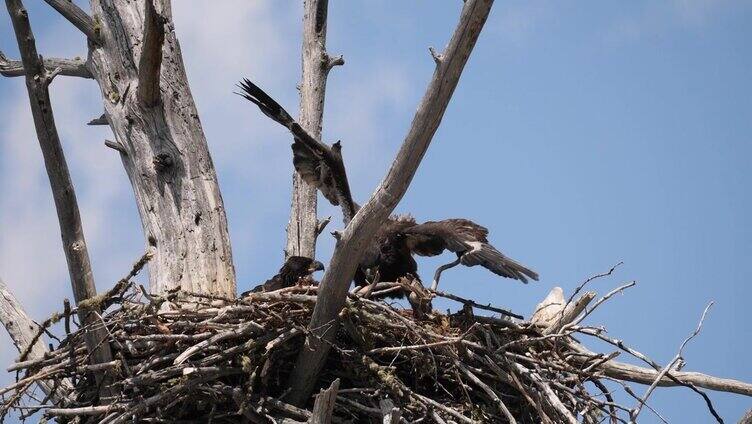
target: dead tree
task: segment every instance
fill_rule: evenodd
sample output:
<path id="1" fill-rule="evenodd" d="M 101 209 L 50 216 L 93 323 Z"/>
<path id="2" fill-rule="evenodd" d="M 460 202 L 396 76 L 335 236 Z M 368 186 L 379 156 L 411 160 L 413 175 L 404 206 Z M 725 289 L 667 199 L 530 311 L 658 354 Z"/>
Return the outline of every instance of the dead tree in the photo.
<path id="1" fill-rule="evenodd" d="M 430 49 L 436 64 L 435 72 L 415 115 L 408 133 L 392 165 L 384 179 L 369 200 L 358 212 L 346 228 L 337 242 L 333 256 L 322 281 L 319 296 L 309 327 L 310 334 L 306 341 L 290 380 L 292 388 L 290 399 L 294 404 L 302 404 L 309 398 L 315 385 L 318 374 L 328 354 L 331 339 L 336 333 L 339 312 L 344 304 L 349 285 L 370 239 L 394 209 L 406 191 L 438 127 L 465 65 L 476 42 L 490 11 L 494 0 L 467 0 L 464 5 L 458 25 L 445 51 L 441 55 Z"/>
<path id="2" fill-rule="evenodd" d="M 328 0 L 304 0 L 302 59 L 302 74 L 300 88 L 300 125 L 317 139 L 321 139 L 326 84 L 329 71 L 335 66 L 344 64 L 342 57 L 331 57 L 326 51 L 326 40 Z M 317 190 L 304 181 L 298 173 L 294 171 L 291 213 L 287 229 L 286 256 L 296 255 L 314 258 L 316 241 L 321 226 L 317 216 Z"/>
<path id="3" fill-rule="evenodd" d="M 88 56 L 86 61 L 71 59 L 52 59 L 44 61 L 44 68 L 55 74 L 91 78 L 98 83 L 103 99 L 104 115 L 91 123 L 110 125 L 115 139 L 104 143 L 119 154 L 134 191 L 146 243 L 154 248 L 155 256 L 150 265 L 150 290 L 157 293 L 176 287 L 196 292 L 234 296 L 236 282 L 225 212 L 216 174 L 186 77 L 180 47 L 174 31 L 170 0 L 127 1 L 123 0 L 92 0 L 90 15 L 67 0 L 45 0 L 87 37 Z M 7 77 L 33 73 L 26 65 L 0 55 L 0 72 Z"/>

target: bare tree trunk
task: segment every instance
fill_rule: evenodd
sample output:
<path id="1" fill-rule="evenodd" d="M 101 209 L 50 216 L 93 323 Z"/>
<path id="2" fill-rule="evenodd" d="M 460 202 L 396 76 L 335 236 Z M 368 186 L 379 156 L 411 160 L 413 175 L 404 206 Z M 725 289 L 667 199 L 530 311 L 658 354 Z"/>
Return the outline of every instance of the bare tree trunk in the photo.
<path id="1" fill-rule="evenodd" d="M 313 390 L 318 375 L 325 361 L 338 325 L 338 315 L 342 308 L 355 271 L 371 238 L 396 206 L 405 193 L 440 123 L 449 101 L 491 8 L 493 0 L 466 0 L 459 22 L 443 56 L 431 50 L 437 65 L 432 79 L 414 117 L 409 131 L 392 165 L 384 179 L 369 200 L 359 211 L 346 228 L 337 244 L 328 268 L 321 282 L 316 305 L 308 327 L 310 331 L 290 378 L 291 391 L 288 399 L 294 404 L 300 405 L 306 402 Z"/>
<path id="2" fill-rule="evenodd" d="M 327 76 L 332 67 L 344 63 L 341 57 L 333 58 L 326 53 L 326 39 L 328 0 L 304 0 L 302 62 L 302 79 L 300 87 L 300 125 L 316 139 L 321 140 L 322 124 Z M 286 256 L 303 256 L 314 258 L 318 224 L 317 217 L 317 189 L 304 181 L 298 173 L 294 171 L 291 214 L 287 229 Z"/>
<path id="3" fill-rule="evenodd" d="M 33 119 L 37 136 L 42 152 L 53 195 L 59 223 L 63 245 L 76 304 L 97 295 L 86 243 L 84 237 L 77 200 L 54 120 L 48 88 L 58 70 L 48 72 L 42 59 L 37 53 L 35 40 L 31 29 L 28 14 L 20 0 L 5 0 L 12 21 L 22 60 Z M 93 364 L 110 361 L 112 357 L 106 331 L 99 325 L 96 306 L 79 309 L 80 320 L 87 328 L 85 335 L 87 347 Z"/>
<path id="4" fill-rule="evenodd" d="M 226 217 L 215 170 L 186 77 L 180 47 L 174 31 L 170 0 L 90 0 L 100 44 L 90 43 L 89 68 L 100 87 L 104 100 L 105 115 L 115 135 L 115 142 L 107 144 L 118 150 L 134 191 L 147 243 L 156 248 L 155 258 L 150 262 L 150 289 L 157 294 L 176 287 L 195 292 L 235 297 L 236 284 Z"/>

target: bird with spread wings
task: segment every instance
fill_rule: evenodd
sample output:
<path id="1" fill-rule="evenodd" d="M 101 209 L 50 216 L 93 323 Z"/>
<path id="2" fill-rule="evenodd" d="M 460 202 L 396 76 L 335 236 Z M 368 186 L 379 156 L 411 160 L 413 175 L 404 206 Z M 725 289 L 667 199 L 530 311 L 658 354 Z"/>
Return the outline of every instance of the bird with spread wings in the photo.
<path id="1" fill-rule="evenodd" d="M 392 216 L 382 226 L 367 249 L 354 278 L 356 284 L 362 286 L 369 284 L 365 275 L 376 269 L 379 281 L 394 281 L 408 276 L 419 280 L 414 254 L 421 256 L 436 256 L 447 250 L 457 254 L 457 259 L 438 268 L 435 274 L 432 289 L 436 290 L 442 271 L 461 264 L 467 266 L 479 265 L 498 275 L 527 283 L 529 279 L 538 281 L 538 274 L 502 253 L 488 242 L 488 229 L 467 219 L 449 219 L 418 224 L 411 216 Z M 292 145 L 294 167 L 307 183 L 318 188 L 326 199 L 333 205 L 341 207 L 346 226 L 359 209 L 352 197 L 341 153 L 341 145 L 338 141 L 330 147 L 314 138 L 306 131 L 272 98 L 246 78 L 239 84 L 240 95 L 255 104 L 263 113 L 289 130 L 295 139 Z M 397 298 L 405 295 L 401 292 L 397 292 Z"/>

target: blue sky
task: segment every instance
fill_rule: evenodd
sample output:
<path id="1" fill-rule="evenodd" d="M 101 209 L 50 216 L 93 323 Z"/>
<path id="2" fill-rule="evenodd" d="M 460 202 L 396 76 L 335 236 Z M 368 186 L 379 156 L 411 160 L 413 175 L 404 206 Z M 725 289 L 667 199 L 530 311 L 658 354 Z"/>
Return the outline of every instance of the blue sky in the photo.
<path id="1" fill-rule="evenodd" d="M 716 301 L 702 332 L 685 351 L 688 369 L 752 382 L 749 354 L 752 338 L 747 311 L 752 292 L 748 281 L 752 236 L 752 79 L 752 4 L 743 1 L 677 0 L 661 2 L 592 2 L 515 1 L 497 2 L 425 159 L 398 211 L 412 213 L 420 220 L 467 217 L 489 227 L 494 245 L 541 273 L 541 282 L 524 286 L 478 269 L 452 269 L 442 278 L 443 289 L 504 306 L 526 315 L 557 284 L 568 294 L 584 279 L 624 261 L 612 278 L 593 282 L 591 288 L 603 294 L 625 281 L 637 280 L 638 285 L 612 300 L 588 319 L 662 363 L 669 361 L 710 300 Z M 281 261 L 289 205 L 291 164 L 286 132 L 232 93 L 236 80 L 248 76 L 280 100 L 291 111 L 296 111 L 302 7 L 298 2 L 174 1 L 175 25 L 182 45 L 191 85 L 218 171 L 227 211 L 241 291 L 274 274 Z M 461 2 L 330 2 L 329 51 L 344 55 L 347 63 L 330 74 L 324 125 L 324 141 L 341 139 L 355 195 L 362 202 L 372 193 L 402 141 L 434 66 L 426 47 L 444 47 L 456 22 Z M 0 274 L 36 318 L 43 319 L 71 295 L 52 200 L 34 132 L 22 79 L 0 78 Z M 142 252 L 144 244 L 130 186 L 116 153 L 102 146 L 110 131 L 83 125 L 102 111 L 95 82 L 61 77 L 51 86 L 56 118 L 73 173 L 99 289 L 110 287 Z M 47 56 L 85 56 L 84 38 L 40 1 L 27 0 L 40 52 Z M 711 422 L 701 399 L 685 389 L 658 390 L 650 403 L 671 422 Z M 716 407 L 727 422 L 735 422 L 752 404 L 752 399 L 711 392 Z M 0 49 L 12 57 L 19 57 L 8 18 L 3 12 L 0 19 Z M 4 333 L 0 337 L 0 362 L 8 364 L 16 354 Z M 423 277 L 429 277 L 445 257 L 419 261 Z M 327 236 L 319 244 L 319 259 L 327 261 L 334 245 Z M 338 216 L 338 211 L 322 203 L 321 214 Z M 658 420 L 646 410 L 643 422 Z"/>

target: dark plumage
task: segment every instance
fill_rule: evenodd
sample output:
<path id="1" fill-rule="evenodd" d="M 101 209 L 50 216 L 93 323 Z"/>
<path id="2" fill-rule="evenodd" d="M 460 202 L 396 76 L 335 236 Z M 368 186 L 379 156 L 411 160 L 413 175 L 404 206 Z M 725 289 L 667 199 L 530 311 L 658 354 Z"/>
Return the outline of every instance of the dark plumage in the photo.
<path id="1" fill-rule="evenodd" d="M 255 292 L 268 292 L 277 290 L 288 287 L 294 286 L 300 279 L 311 275 L 316 271 L 324 270 L 324 265 L 320 262 L 307 257 L 295 256 L 290 256 L 277 274 L 263 284 L 241 294 L 241 298 Z"/>
<path id="2" fill-rule="evenodd" d="M 454 252 L 458 259 L 439 268 L 434 277 L 433 289 L 437 284 L 442 271 L 460 264 L 471 266 L 480 265 L 501 276 L 527 283 L 529 279 L 538 280 L 538 274 L 504 255 L 488 242 L 488 229 L 466 219 L 450 219 L 417 224 L 411 216 L 389 217 L 378 231 L 366 251 L 354 278 L 356 285 L 368 285 L 366 275 L 371 271 L 378 270 L 380 281 L 387 282 L 397 281 L 401 277 L 411 276 L 419 280 L 414 254 L 422 256 L 436 256 L 447 250 Z M 287 128 L 294 135 L 293 160 L 295 168 L 308 183 L 318 188 L 332 204 L 341 206 L 345 223 L 348 224 L 359 208 L 352 198 L 346 175 L 339 142 L 330 147 L 313 138 L 276 102 L 258 87 L 246 79 L 239 86 L 242 90 L 241 95 L 258 106 L 262 112 Z"/>
<path id="3" fill-rule="evenodd" d="M 436 256 L 447 250 L 457 253 L 457 260 L 438 269 L 435 277 L 434 288 L 442 271 L 460 264 L 468 266 L 480 265 L 501 276 L 519 280 L 526 284 L 529 278 L 538 281 L 538 274 L 501 253 L 487 241 L 488 229 L 466 219 L 449 219 L 441 221 L 430 221 L 418 225 L 413 217 L 390 217 L 380 229 L 367 251 L 354 280 L 358 286 L 367 286 L 366 274 L 368 269 L 378 269 L 380 282 L 395 282 L 401 277 L 412 277 L 420 280 L 413 254 L 424 256 Z M 401 297 L 405 294 L 398 292 L 390 297 Z"/>

